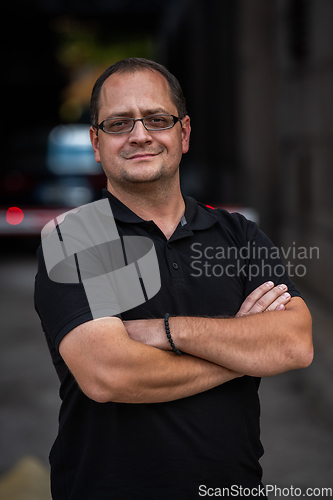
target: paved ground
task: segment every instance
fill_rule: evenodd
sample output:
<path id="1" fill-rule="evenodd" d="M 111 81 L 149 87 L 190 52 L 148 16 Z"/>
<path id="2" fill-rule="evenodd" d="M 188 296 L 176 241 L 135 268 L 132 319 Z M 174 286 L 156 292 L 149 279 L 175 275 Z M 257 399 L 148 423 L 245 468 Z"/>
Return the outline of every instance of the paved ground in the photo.
<path id="1" fill-rule="evenodd" d="M 1 316 L 0 355 L 0 399 L 0 500 L 49 500 L 48 487 L 48 453 L 56 434 L 59 404 L 57 380 L 38 319 L 33 307 L 33 284 L 36 268 L 35 257 L 29 253 L 26 258 L 16 255 L 3 257 L 0 266 L 0 295 L 2 310 Z M 306 488 L 333 487 L 333 314 L 309 294 L 305 294 L 314 318 L 314 328 L 316 356 L 310 369 L 292 372 L 276 377 L 263 380 L 260 391 L 262 402 L 262 439 L 266 452 L 262 462 L 265 471 L 264 480 L 266 484 L 282 488 L 269 498 L 295 498 L 291 486 L 302 488 L 302 495 Z M 320 490 L 314 490 L 315 498 L 325 498 L 324 494 L 318 494 Z"/>

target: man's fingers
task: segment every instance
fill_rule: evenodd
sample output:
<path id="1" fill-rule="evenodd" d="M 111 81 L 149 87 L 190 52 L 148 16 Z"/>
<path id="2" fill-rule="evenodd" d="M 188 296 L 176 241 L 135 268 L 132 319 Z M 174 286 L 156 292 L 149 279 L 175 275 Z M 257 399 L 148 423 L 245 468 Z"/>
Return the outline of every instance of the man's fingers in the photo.
<path id="1" fill-rule="evenodd" d="M 275 310 L 277 311 L 284 310 L 285 310 L 285 305 L 281 304 L 279 304 L 276 308 Z"/>
<path id="2" fill-rule="evenodd" d="M 290 294 L 286 291 L 288 286 L 284 285 L 278 285 L 260 299 L 256 303 L 251 310 L 253 313 L 266 311 L 275 310 L 280 303 L 284 304 L 290 300 Z"/>
<path id="3" fill-rule="evenodd" d="M 254 305 L 259 300 L 270 290 L 274 287 L 274 283 L 271 281 L 267 281 L 269 282 L 264 283 L 254 290 L 248 295 L 243 303 L 236 316 L 236 317 L 245 315 L 249 314 L 251 310 Z"/>
<path id="4" fill-rule="evenodd" d="M 286 292 L 281 295 L 264 310 L 266 311 L 283 310 L 285 305 L 286 304 L 290 301 L 291 297 L 289 293 Z"/>
<path id="5" fill-rule="evenodd" d="M 290 295 L 287 292 L 287 285 L 282 284 L 275 287 L 267 292 L 258 300 L 256 302 L 251 309 L 250 314 L 254 314 L 259 313 L 264 311 L 273 310 L 276 308 L 279 303 L 285 303 L 290 299 Z"/>
<path id="6" fill-rule="evenodd" d="M 281 310 L 277 309 L 281 304 L 284 305 L 290 300 L 290 296 L 287 292 L 287 286 L 283 284 L 274 287 L 274 283 L 269 281 L 260 286 L 256 289 L 246 298 L 236 316 L 237 317 L 251 314 L 255 314 L 264 311 Z"/>

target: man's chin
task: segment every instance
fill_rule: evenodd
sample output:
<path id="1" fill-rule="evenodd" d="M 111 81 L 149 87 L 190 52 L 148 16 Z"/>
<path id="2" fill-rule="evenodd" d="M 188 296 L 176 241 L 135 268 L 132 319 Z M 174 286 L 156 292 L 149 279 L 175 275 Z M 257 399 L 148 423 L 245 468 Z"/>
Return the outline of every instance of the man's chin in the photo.
<path id="1" fill-rule="evenodd" d="M 142 171 L 130 172 L 122 178 L 124 183 L 137 184 L 143 184 L 147 183 L 148 184 L 157 182 L 167 176 L 163 170 L 156 171 L 148 171 L 142 167 Z"/>

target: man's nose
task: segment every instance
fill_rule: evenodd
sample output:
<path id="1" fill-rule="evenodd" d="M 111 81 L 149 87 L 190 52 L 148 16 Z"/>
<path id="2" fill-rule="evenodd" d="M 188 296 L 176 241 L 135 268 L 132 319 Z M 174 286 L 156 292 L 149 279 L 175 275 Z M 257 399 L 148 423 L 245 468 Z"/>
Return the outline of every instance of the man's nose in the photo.
<path id="1" fill-rule="evenodd" d="M 152 142 L 152 139 L 151 132 L 146 129 L 141 120 L 140 122 L 139 120 L 134 123 L 134 127 L 130 134 L 129 138 L 130 142 L 139 143 L 143 143 Z"/>

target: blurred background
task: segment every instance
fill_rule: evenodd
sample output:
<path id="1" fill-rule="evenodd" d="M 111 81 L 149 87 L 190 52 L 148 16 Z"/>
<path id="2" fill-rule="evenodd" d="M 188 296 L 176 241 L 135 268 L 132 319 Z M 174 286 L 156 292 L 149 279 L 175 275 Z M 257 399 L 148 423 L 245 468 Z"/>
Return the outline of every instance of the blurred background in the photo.
<path id="1" fill-rule="evenodd" d="M 262 382 L 262 438 L 266 453 L 262 461 L 265 483 L 288 487 L 333 487 L 333 391 L 332 387 L 333 331 L 333 268 L 331 262 L 333 245 L 333 0 L 37 0 L 4 6 L 1 35 L 3 68 L 2 87 L 3 130 L 2 163 L 0 171 L 1 301 L 3 308 L 0 341 L 0 500 L 46 500 L 50 498 L 48 490 L 48 454 L 56 434 L 59 405 L 58 383 L 37 316 L 33 308 L 33 285 L 36 268 L 35 252 L 40 240 L 40 229 L 52 218 L 72 208 L 98 199 L 106 180 L 101 168 L 94 160 L 89 140 L 89 102 L 92 87 L 97 77 L 111 64 L 125 57 L 147 57 L 164 64 L 179 80 L 183 88 L 192 122 L 191 148 L 182 160 L 181 177 L 183 192 L 207 204 L 241 212 L 257 222 L 277 246 L 285 249 L 292 276 L 309 306 L 314 319 L 315 360 L 309 369 L 285 374 Z"/>

